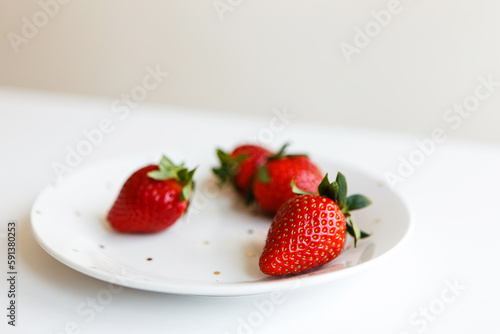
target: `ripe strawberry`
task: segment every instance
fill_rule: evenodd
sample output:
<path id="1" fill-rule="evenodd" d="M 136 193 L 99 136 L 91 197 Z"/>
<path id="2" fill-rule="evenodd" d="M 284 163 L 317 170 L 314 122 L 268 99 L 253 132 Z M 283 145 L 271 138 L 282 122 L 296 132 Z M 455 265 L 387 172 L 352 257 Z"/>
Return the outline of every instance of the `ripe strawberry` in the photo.
<path id="1" fill-rule="evenodd" d="M 213 171 L 221 181 L 223 183 L 229 181 L 233 183 L 240 192 L 245 193 L 248 191 L 254 174 L 259 167 L 266 162 L 267 158 L 273 154 L 265 148 L 255 145 L 244 145 L 236 147 L 230 155 L 219 149 L 216 152 L 222 166 L 213 169 Z"/>
<path id="2" fill-rule="evenodd" d="M 328 173 L 318 187 L 318 195 L 302 191 L 292 183 L 294 190 L 301 194 L 287 201 L 279 210 L 272 222 L 259 263 L 260 270 L 264 273 L 270 275 L 278 275 L 297 274 L 322 265 L 331 261 L 342 252 L 345 242 L 345 234 L 346 230 L 355 237 L 355 245 L 358 239 L 368 237 L 367 233 L 361 231 L 352 221 L 349 211 L 362 208 L 371 204 L 370 200 L 361 195 L 353 195 L 347 198 L 347 186 L 345 177 L 339 172 L 336 181 L 329 183 Z"/>
<path id="3" fill-rule="evenodd" d="M 258 169 L 253 185 L 253 196 L 261 208 L 265 211 L 271 213 L 276 213 L 278 210 L 286 201 L 295 196 L 289 184 L 293 179 L 298 187 L 306 191 L 315 191 L 322 179 L 322 174 L 318 167 L 310 161 L 308 157 L 304 155 L 285 155 L 284 151 L 286 144 L 277 155 L 269 157 L 267 162 Z"/>
<path id="4" fill-rule="evenodd" d="M 114 204 L 108 214 L 107 218 L 111 226 L 119 232 L 138 233 L 152 233 L 166 229 L 185 213 L 189 203 L 189 199 L 193 191 L 194 183 L 192 179 L 195 170 L 188 171 L 183 164 L 176 166 L 164 155 L 158 166 L 150 165 L 140 169 L 131 175 L 122 188 Z"/>

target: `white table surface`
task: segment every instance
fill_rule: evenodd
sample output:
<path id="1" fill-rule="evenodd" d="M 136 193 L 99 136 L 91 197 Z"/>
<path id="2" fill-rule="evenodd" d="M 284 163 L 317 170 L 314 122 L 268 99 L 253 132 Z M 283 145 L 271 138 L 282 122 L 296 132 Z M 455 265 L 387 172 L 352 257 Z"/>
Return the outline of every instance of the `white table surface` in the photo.
<path id="1" fill-rule="evenodd" d="M 108 283 L 86 276 L 60 263 L 41 249 L 31 234 L 29 213 L 34 200 L 43 187 L 55 178 L 51 163 L 64 160 L 68 146 L 74 148 L 84 137 L 82 131 L 97 127 L 102 118 L 110 118 L 116 127 L 77 168 L 103 159 L 150 150 L 164 151 L 199 148 L 212 151 L 216 145 L 229 149 L 239 142 L 256 135 L 270 124 L 273 114 L 266 118 L 223 117 L 175 107 L 163 107 L 141 104 L 122 120 L 112 111 L 112 101 L 16 91 L 2 88 L 0 92 L 0 155 L 1 159 L 0 188 L 1 266 L 6 273 L 6 226 L 9 219 L 18 221 L 18 315 L 16 328 L 7 325 L 7 318 L 2 314 L 1 333 L 97 333 L 146 331 L 152 333 L 447 333 L 497 332 L 499 327 L 500 293 L 498 262 L 500 226 L 499 210 L 500 168 L 500 148 L 485 143 L 457 141 L 450 136 L 397 188 L 410 205 L 415 221 L 414 233 L 405 245 L 370 269 L 347 279 L 283 292 L 282 302 L 265 314 L 257 327 L 243 327 L 260 309 L 255 305 L 270 300 L 270 295 L 217 298 L 164 294 L 125 288 L 114 295 L 112 301 L 94 312 L 81 313 L 103 289 L 108 289 Z M 327 125 L 312 124 L 295 117 L 283 131 L 277 132 L 269 145 L 273 148 L 288 140 L 292 141 L 294 150 L 315 153 L 325 150 L 383 179 L 386 172 L 397 170 L 400 155 L 407 158 L 417 147 L 414 141 L 427 138 L 425 134 L 419 136 L 385 133 Z M 5 313 L 7 282 L 2 278 L 0 288 Z M 429 124 L 429 132 L 441 124 Z M 449 136 L 454 130 L 444 128 Z"/>

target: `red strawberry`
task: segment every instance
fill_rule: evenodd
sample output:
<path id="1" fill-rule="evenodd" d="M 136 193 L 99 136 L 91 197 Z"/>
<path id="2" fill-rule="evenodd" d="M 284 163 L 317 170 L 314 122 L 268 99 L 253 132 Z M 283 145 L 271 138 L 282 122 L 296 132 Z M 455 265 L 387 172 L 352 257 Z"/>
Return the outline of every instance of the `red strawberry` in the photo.
<path id="1" fill-rule="evenodd" d="M 342 252 L 345 242 L 346 230 L 355 237 L 355 246 L 358 239 L 370 236 L 355 226 L 348 211 L 362 208 L 372 204 L 367 198 L 361 195 L 354 195 L 347 198 L 347 184 L 344 176 L 339 173 L 335 182 L 329 183 L 328 173 L 318 187 L 318 195 L 304 192 L 291 185 L 302 194 L 288 200 L 279 210 L 274 218 L 269 231 L 264 249 L 259 262 L 259 266 L 262 272 L 269 275 L 278 275 L 297 274 L 322 265 L 331 261 Z"/>
<path id="2" fill-rule="evenodd" d="M 241 193 L 246 193 L 250 186 L 252 178 L 258 168 L 265 163 L 268 157 L 273 154 L 265 148 L 255 145 L 243 145 L 236 147 L 230 155 L 219 149 L 216 151 L 221 164 L 221 167 L 213 168 L 213 172 L 220 178 L 221 182 L 231 181 Z"/>
<path id="3" fill-rule="evenodd" d="M 306 191 L 315 192 L 322 179 L 322 174 L 318 167 L 310 161 L 308 157 L 304 155 L 284 155 L 285 145 L 279 153 L 269 158 L 263 166 L 258 169 L 253 185 L 253 197 L 262 209 L 270 213 L 276 213 L 278 210 L 286 201 L 295 196 L 289 184 L 293 179 L 298 187 Z"/>
<path id="4" fill-rule="evenodd" d="M 193 191 L 194 183 L 192 179 L 195 170 L 188 171 L 182 163 L 179 167 L 175 165 L 164 155 L 158 166 L 150 165 L 139 170 L 132 174 L 123 186 L 114 204 L 108 214 L 107 218 L 111 226 L 119 232 L 140 233 L 151 233 L 163 230 L 170 226 L 186 212 L 189 203 L 189 199 Z"/>

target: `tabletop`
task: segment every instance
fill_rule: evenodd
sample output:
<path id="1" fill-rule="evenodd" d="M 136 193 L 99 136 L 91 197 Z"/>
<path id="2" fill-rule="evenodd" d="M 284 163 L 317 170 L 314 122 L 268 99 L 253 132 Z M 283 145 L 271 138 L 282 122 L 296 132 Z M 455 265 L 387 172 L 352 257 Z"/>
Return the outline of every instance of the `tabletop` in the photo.
<path id="1" fill-rule="evenodd" d="M 265 117 L 222 116 L 215 112 L 112 100 L 21 91 L 2 88 L 0 92 L 0 149 L 1 155 L 0 194 L 1 257 L 6 278 L 0 284 L 3 303 L 2 333 L 106 333 L 111 332 L 132 333 L 146 330 L 151 333 L 391 333 L 397 334 L 494 332 L 500 325 L 497 314 L 500 309 L 500 277 L 495 258 L 500 252 L 496 236 L 500 234 L 498 206 L 500 183 L 500 148 L 488 143 L 457 140 L 446 124 L 430 124 L 428 133 L 412 134 L 390 133 L 333 124 L 317 124 L 298 117 L 284 106 L 278 106 Z M 46 253 L 35 241 L 30 229 L 30 212 L 37 193 L 64 173 L 69 174 L 85 166 L 105 159 L 154 150 L 213 150 L 217 145 L 228 149 L 243 141 L 256 141 L 275 149 L 288 140 L 297 151 L 307 151 L 312 155 L 327 152 L 391 184 L 409 204 L 415 227 L 406 243 L 370 268 L 347 278 L 318 285 L 280 291 L 279 298 L 270 294 L 235 297 L 204 297 L 169 294 L 115 287 L 69 268 Z M 57 169 L 94 129 L 101 129 L 102 138 L 94 142 L 88 152 L 65 170 Z M 16 263 L 15 286 L 11 286 L 8 262 L 8 229 L 12 220 L 16 222 Z M 10 302 L 15 299 L 15 326 L 9 325 Z M 9 291 L 15 292 L 15 298 L 9 296 Z"/>

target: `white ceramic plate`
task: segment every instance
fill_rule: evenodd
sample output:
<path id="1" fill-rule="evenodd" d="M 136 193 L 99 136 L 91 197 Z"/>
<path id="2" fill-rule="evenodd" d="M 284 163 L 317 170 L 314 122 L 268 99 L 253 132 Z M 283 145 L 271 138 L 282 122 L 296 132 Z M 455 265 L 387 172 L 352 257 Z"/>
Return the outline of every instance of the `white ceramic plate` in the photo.
<path id="1" fill-rule="evenodd" d="M 371 207 L 353 213 L 358 226 L 374 235 L 359 242 L 358 247 L 354 248 L 350 236 L 342 254 L 330 263 L 307 273 L 290 277 L 270 277 L 261 273 L 258 266 L 258 260 L 265 241 L 271 218 L 259 214 L 257 210 L 246 208 L 235 192 L 229 186 L 219 190 L 209 169 L 216 163 L 212 156 L 197 155 L 185 160 L 202 162 L 196 172 L 197 188 L 187 215 L 165 231 L 150 235 L 138 235 L 120 234 L 111 229 L 105 219 L 107 213 L 125 180 L 137 169 L 148 164 L 158 162 L 161 154 L 108 161 L 82 168 L 69 175 L 61 182 L 48 185 L 37 198 L 31 213 L 32 231 L 39 244 L 53 257 L 72 268 L 95 278 L 133 288 L 170 293 L 195 295 L 222 296 L 257 294 L 301 284 L 303 286 L 328 282 L 362 270 L 395 248 L 409 233 L 411 226 L 410 214 L 403 200 L 380 181 L 353 168 L 331 161 L 318 164 L 334 178 L 339 169 L 345 174 L 349 187 L 349 194 L 363 193 L 373 200 Z"/>

